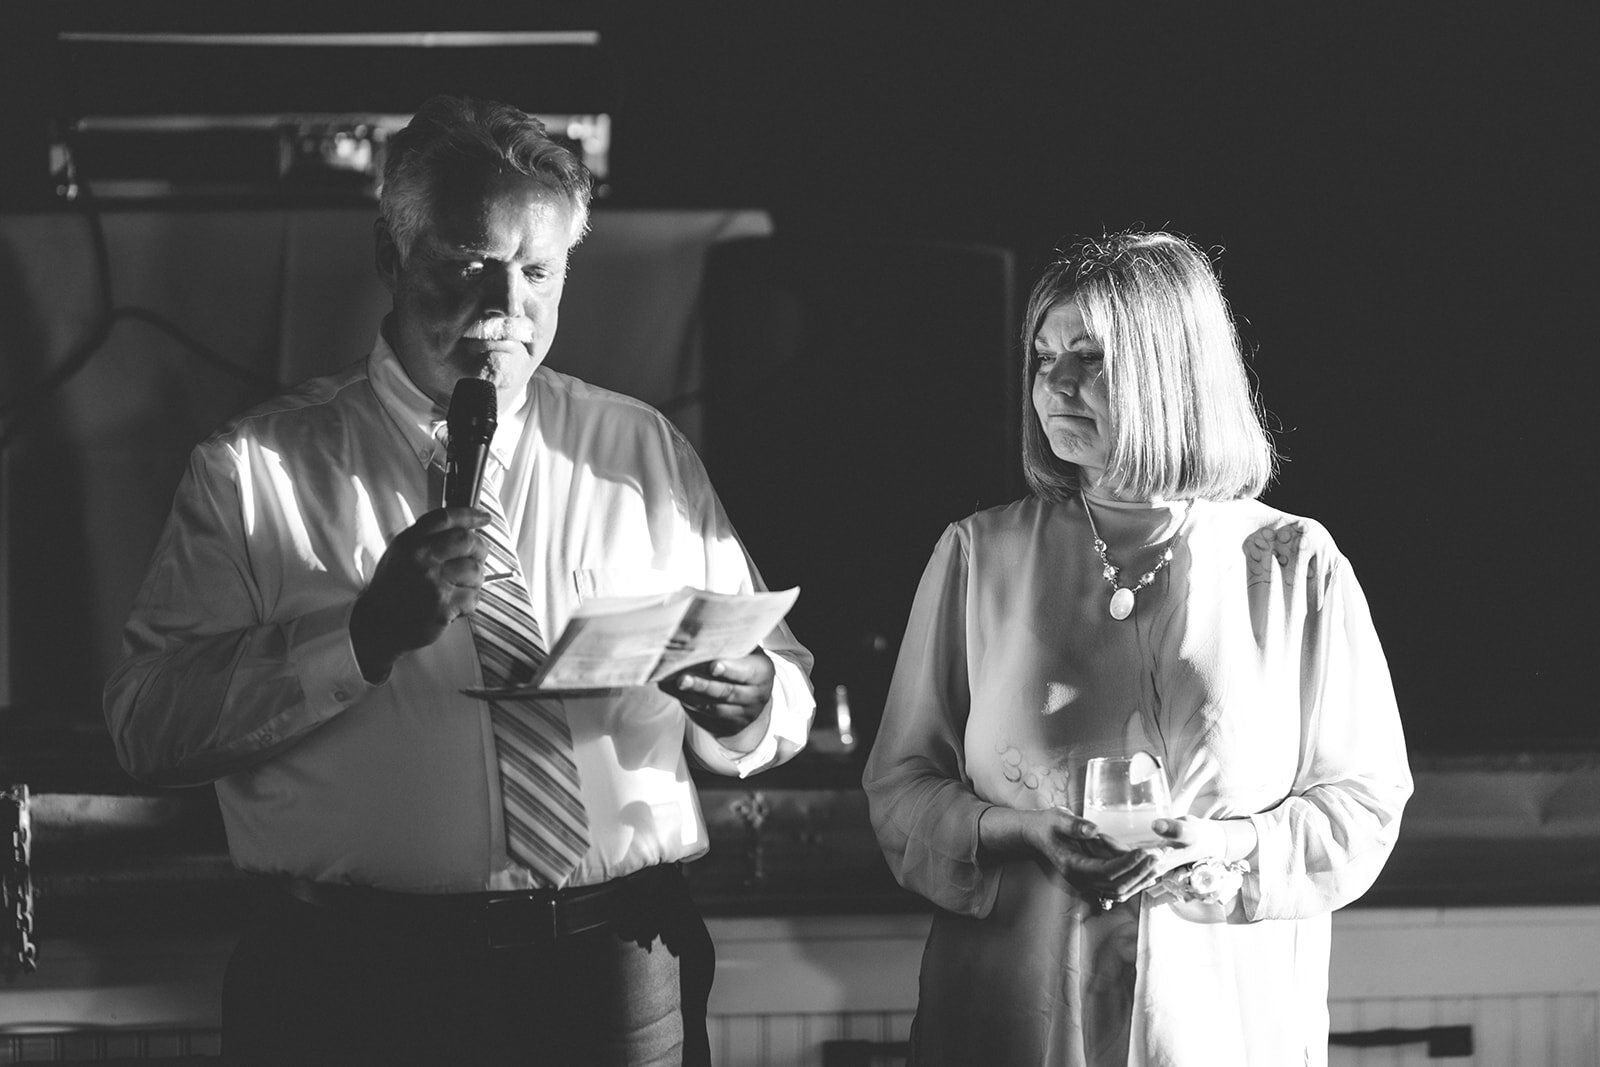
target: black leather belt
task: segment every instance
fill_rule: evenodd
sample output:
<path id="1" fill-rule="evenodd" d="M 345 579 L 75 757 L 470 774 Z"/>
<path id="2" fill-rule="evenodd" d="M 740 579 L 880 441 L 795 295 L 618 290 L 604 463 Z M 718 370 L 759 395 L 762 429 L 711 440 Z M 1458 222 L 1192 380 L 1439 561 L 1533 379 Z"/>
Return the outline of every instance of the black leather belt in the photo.
<path id="1" fill-rule="evenodd" d="M 291 879 L 281 883 L 287 895 L 355 922 L 409 937 L 434 936 L 462 946 L 494 949 L 536 945 L 592 930 L 646 920 L 666 903 L 686 898 L 686 887 L 678 864 L 652 866 L 601 884 L 563 889 L 451 894 L 405 893 L 360 886 Z"/>

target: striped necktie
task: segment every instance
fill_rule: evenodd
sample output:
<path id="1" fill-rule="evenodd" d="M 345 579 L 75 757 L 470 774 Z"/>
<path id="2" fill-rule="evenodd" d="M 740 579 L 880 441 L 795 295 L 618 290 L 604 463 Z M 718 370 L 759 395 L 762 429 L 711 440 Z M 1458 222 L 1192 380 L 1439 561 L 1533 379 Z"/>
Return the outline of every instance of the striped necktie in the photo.
<path id="1" fill-rule="evenodd" d="M 567 879 L 589 847 L 588 826 L 568 724 L 559 702 L 490 701 L 489 705 L 501 780 L 508 853 L 555 888 Z M 510 572 L 510 577 L 484 583 L 475 613 L 469 617 L 486 687 L 517 685 L 531 680 L 546 656 L 521 566 L 495 488 L 501 467 L 492 461 L 484 479 L 478 506 L 491 516 L 491 524 L 479 530 L 489 547 L 486 572 Z"/>

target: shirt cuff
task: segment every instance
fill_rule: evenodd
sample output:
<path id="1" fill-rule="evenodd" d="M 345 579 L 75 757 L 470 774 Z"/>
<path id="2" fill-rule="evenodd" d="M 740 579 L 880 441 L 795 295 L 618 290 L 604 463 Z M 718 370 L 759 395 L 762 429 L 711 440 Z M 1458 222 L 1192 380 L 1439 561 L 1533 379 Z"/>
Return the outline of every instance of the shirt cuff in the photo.
<path id="1" fill-rule="evenodd" d="M 770 700 L 759 716 L 740 732 L 727 739 L 733 741 L 738 738 L 760 736 L 752 750 L 744 751 L 728 745 L 697 724 L 687 720 L 686 727 L 689 747 L 705 767 L 716 773 L 743 779 L 773 764 L 778 756 L 778 733 L 771 728 L 772 706 Z"/>
<path id="2" fill-rule="evenodd" d="M 742 779 L 769 766 L 776 759 L 778 747 L 778 736 L 771 727 L 772 705 L 771 700 L 752 723 L 729 740 L 758 733 L 760 737 L 754 748 L 744 752 L 724 744 L 719 740 L 714 741 L 722 755 L 733 767 L 738 777 Z"/>
<path id="3" fill-rule="evenodd" d="M 1253 922 L 1273 916 L 1279 905 L 1275 898 L 1277 890 L 1287 868 L 1287 851 L 1282 845 L 1275 819 L 1268 813 L 1255 813 L 1249 816 L 1257 831 L 1257 850 L 1253 858 L 1252 869 L 1245 877 L 1240 896 L 1240 905 L 1247 921 Z"/>
<path id="4" fill-rule="evenodd" d="M 772 695 L 758 716 L 740 732 L 727 739 L 735 744 L 731 748 L 691 721 L 687 725 L 690 748 L 707 768 L 717 773 L 744 778 L 775 765 L 784 757 L 781 742 L 788 740 L 796 752 L 805 746 L 814 710 L 814 700 L 803 669 L 784 655 L 767 649 L 776 669 Z M 746 752 L 739 749 L 759 737 L 753 748 Z"/>
<path id="5" fill-rule="evenodd" d="M 316 610 L 295 621 L 288 638 L 294 663 L 306 696 L 308 707 L 341 709 L 365 696 L 378 686 L 365 680 L 355 655 L 349 632 L 350 618 L 355 604 L 351 601 Z"/>

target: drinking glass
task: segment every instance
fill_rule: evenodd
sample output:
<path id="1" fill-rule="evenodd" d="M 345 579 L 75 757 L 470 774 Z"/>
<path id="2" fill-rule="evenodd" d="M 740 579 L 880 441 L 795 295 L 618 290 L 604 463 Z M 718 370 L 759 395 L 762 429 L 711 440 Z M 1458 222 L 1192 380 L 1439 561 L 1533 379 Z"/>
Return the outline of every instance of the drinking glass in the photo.
<path id="1" fill-rule="evenodd" d="M 1095 823 L 1101 834 L 1130 849 L 1158 845 L 1166 840 L 1153 830 L 1151 822 L 1168 816 L 1170 805 L 1168 786 L 1160 761 L 1146 751 L 1131 756 L 1097 757 L 1090 759 L 1087 765 L 1083 817 Z"/>

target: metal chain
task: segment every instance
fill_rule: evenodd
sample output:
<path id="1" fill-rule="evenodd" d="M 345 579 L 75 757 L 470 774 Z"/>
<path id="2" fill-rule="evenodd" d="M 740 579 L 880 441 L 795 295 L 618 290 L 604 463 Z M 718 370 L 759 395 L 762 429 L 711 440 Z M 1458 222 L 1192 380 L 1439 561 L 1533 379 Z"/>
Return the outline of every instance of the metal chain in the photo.
<path id="1" fill-rule="evenodd" d="M 0 901 L 5 915 L 0 922 L 0 972 L 9 982 L 21 973 L 32 973 L 37 967 L 37 950 L 34 941 L 33 894 L 30 863 L 31 843 L 28 788 L 24 784 L 0 789 Z"/>
<path id="2" fill-rule="evenodd" d="M 1117 588 L 1121 574 L 1121 568 L 1110 561 L 1106 542 L 1100 536 L 1086 497 L 1080 490 L 1080 498 L 1093 535 L 1093 546 L 1103 566 L 1102 576 L 1113 588 Z M 1156 576 L 1173 558 L 1172 547 L 1187 522 L 1194 505 L 1192 500 L 1189 507 L 1158 561 L 1152 569 L 1142 574 L 1134 585 L 1129 588 L 1136 594 L 1151 584 Z"/>
<path id="3" fill-rule="evenodd" d="M 1100 536 L 1086 496 L 1080 489 L 1080 499 L 1093 536 L 1093 546 L 1103 566 L 1102 576 L 1113 588 L 1117 588 L 1122 571 L 1120 567 L 1111 562 L 1108 555 L 1108 546 Z M 1130 590 L 1136 594 L 1151 584 L 1156 576 L 1173 558 L 1172 548 L 1187 525 L 1196 503 L 1191 500 L 1178 528 L 1168 540 L 1167 545 L 1155 566 L 1150 570 L 1142 574 Z"/>
<path id="4" fill-rule="evenodd" d="M 1108 583 L 1117 589 L 1122 569 L 1109 561 L 1106 543 L 1096 536 L 1093 542 L 1096 551 L 1103 565 L 1102 575 Z M 1135 594 L 1150 585 L 1156 576 L 1173 558 L 1172 550 L 1169 546 L 1163 553 L 1154 568 L 1142 574 L 1133 586 L 1127 587 Z"/>

